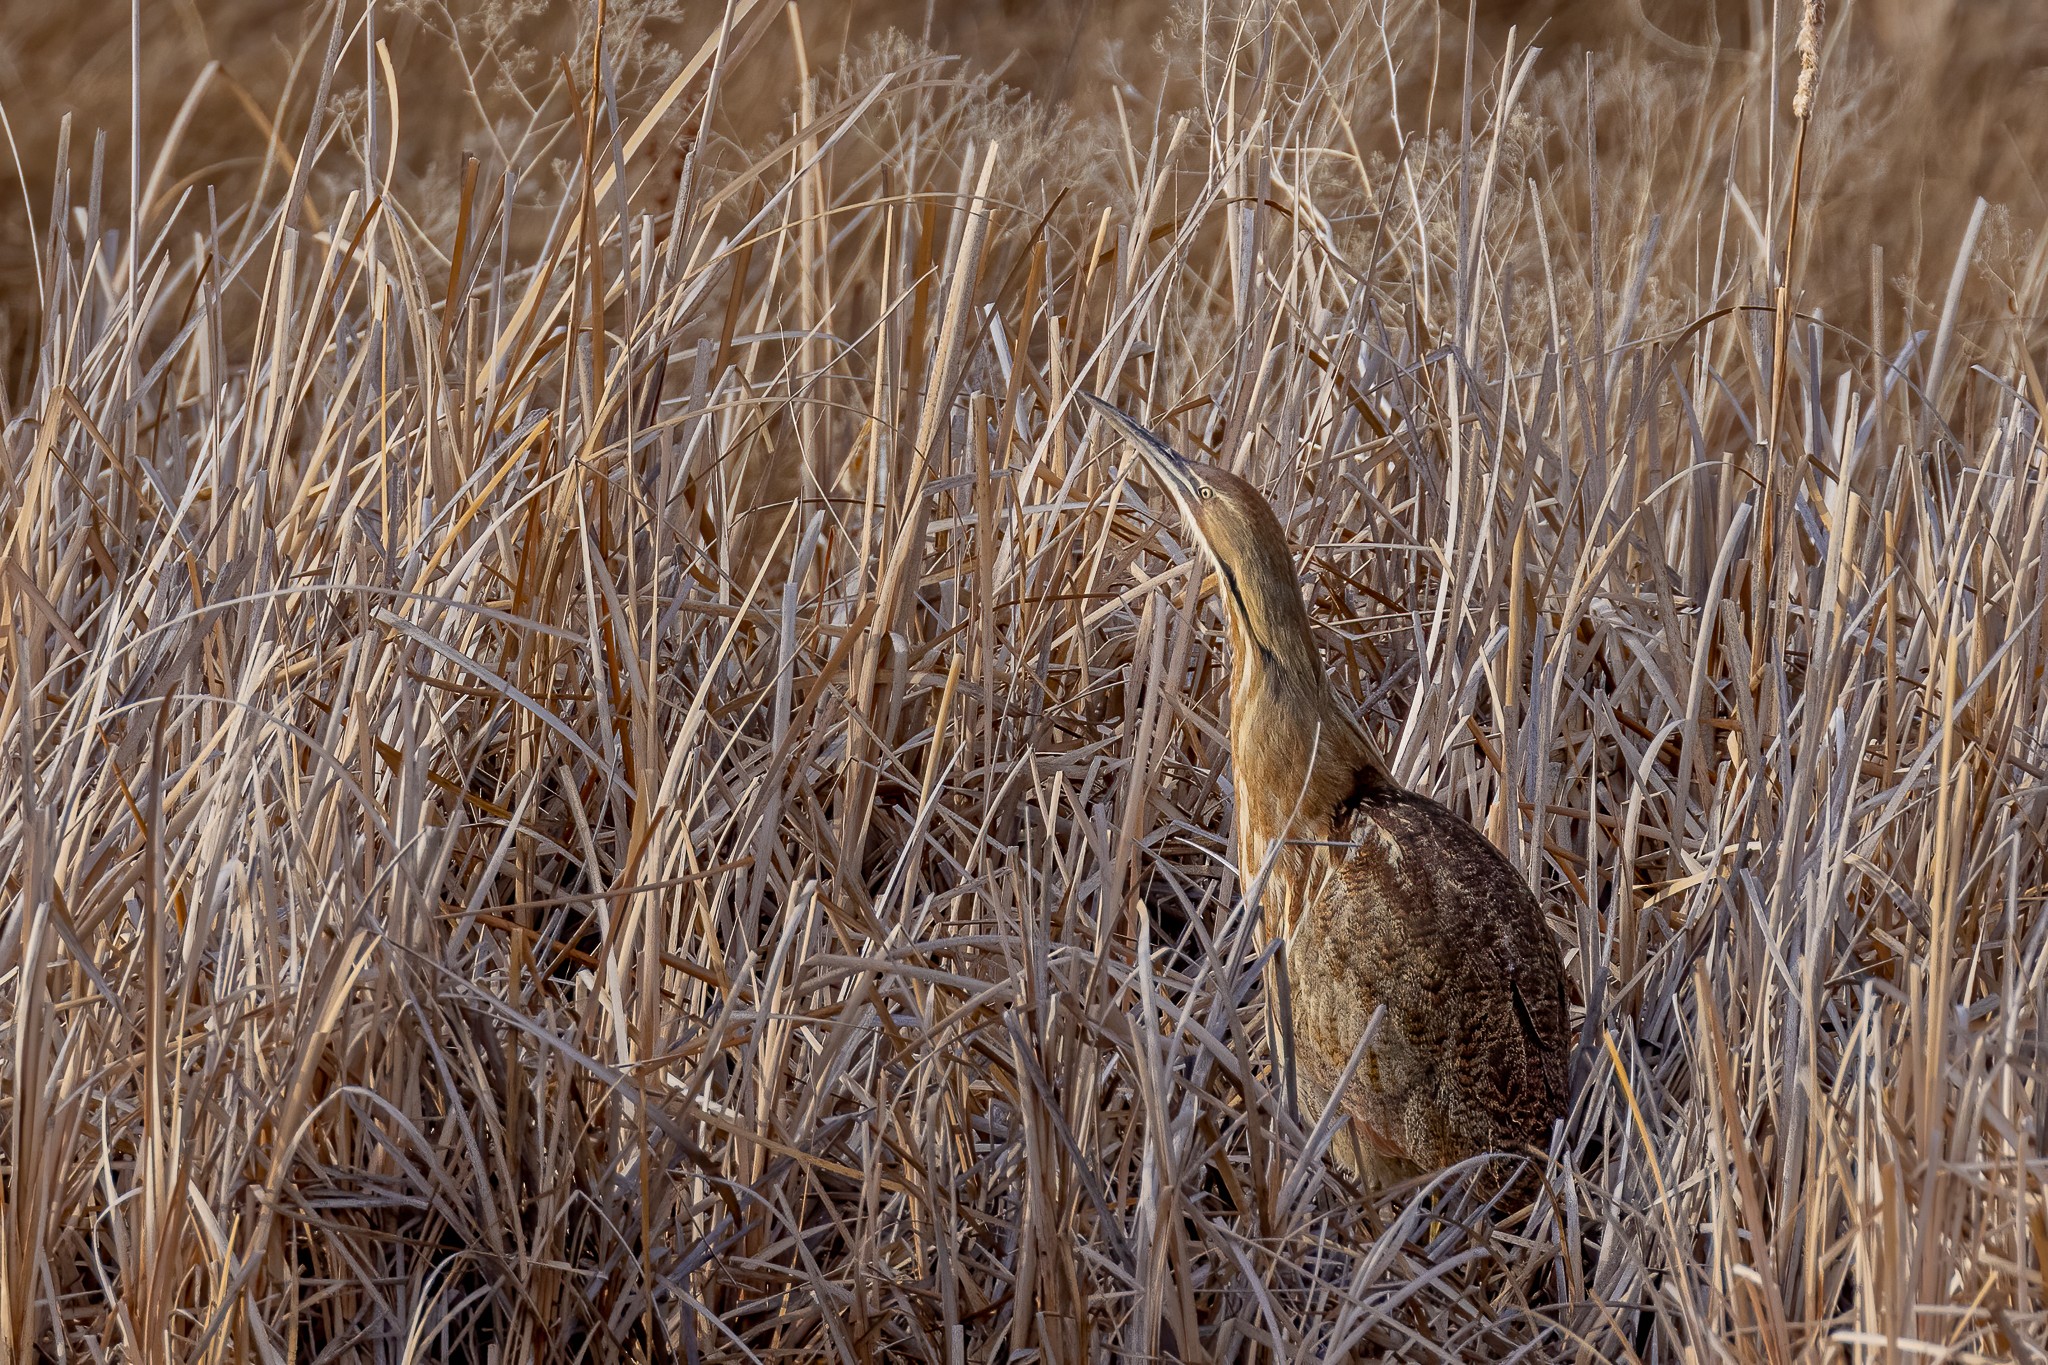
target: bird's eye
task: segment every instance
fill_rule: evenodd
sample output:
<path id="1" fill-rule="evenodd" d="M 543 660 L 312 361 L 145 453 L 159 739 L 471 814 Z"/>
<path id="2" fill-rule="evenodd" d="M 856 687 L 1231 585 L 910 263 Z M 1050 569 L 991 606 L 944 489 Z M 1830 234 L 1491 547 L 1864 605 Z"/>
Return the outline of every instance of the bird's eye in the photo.
<path id="1" fill-rule="evenodd" d="M 1199 497 L 1204 500 L 1208 500 L 1214 497 L 1213 489 L 1210 486 L 1202 485 L 1198 489 Z"/>

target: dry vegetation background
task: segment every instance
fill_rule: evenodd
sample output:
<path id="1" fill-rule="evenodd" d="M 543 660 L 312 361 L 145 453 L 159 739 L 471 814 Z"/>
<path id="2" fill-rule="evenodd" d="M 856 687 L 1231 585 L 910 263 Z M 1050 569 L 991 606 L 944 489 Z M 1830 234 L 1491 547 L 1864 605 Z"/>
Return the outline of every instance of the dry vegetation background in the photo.
<path id="1" fill-rule="evenodd" d="M 0 393 L 0 1358 L 43 1361 L 1184 1360 L 2043 1361 L 2048 1324 L 2044 590 L 2042 28 L 2032 4 L 1837 6 L 1811 126 L 1792 119 L 1794 9 L 1481 3 L 1475 25 L 1416 0 L 997 4 L 732 5 L 612 4 L 601 56 L 580 8 L 198 0 L 140 6 L 144 77 L 131 111 L 126 7 L 29 1 L 0 10 L 0 95 L 22 191 L 0 215 L 7 358 Z M 1231 874 L 1220 636 L 1174 518 L 1072 412 L 1075 385 L 1106 391 L 1268 488 L 1295 538 L 1328 649 L 1407 779 L 1479 821 L 1544 892 L 1574 986 L 1576 1100 L 1530 1208 L 1487 1203 L 1472 1168 L 1375 1196 L 1335 1176 L 1271 1069 L 1264 956 Z"/>

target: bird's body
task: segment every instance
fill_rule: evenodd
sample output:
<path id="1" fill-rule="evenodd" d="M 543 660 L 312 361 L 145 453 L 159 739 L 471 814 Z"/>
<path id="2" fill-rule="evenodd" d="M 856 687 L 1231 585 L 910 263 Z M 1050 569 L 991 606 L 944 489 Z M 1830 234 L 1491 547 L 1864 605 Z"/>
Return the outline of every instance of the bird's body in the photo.
<path id="1" fill-rule="evenodd" d="M 1561 957 L 1534 896 L 1514 866 L 1472 826 L 1436 802 L 1397 784 L 1322 669 L 1279 521 L 1256 489 L 1228 472 L 1186 461 L 1122 411 L 1084 394 L 1133 441 L 1169 488 L 1217 571 L 1233 657 L 1230 725 L 1240 871 L 1245 885 L 1260 888 L 1264 930 L 1285 940 L 1296 1066 L 1308 1105 L 1318 1112 L 1334 1090 L 1377 1009 L 1385 1014 L 1343 1098 L 1349 1129 L 1331 1147 L 1343 1164 L 1377 1181 L 1444 1167 L 1476 1153 L 1547 1145 L 1552 1122 L 1564 1112 L 1568 1043 Z"/>

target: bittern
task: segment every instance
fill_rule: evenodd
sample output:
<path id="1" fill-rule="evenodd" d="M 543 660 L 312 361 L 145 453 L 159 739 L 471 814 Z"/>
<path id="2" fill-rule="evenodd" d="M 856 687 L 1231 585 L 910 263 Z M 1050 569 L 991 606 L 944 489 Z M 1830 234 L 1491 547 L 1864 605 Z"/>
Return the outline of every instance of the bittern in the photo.
<path id="1" fill-rule="evenodd" d="M 1183 458 L 1142 424 L 1098 396 L 1082 396 L 1138 448 L 1212 564 L 1223 604 L 1232 663 L 1229 724 L 1239 871 L 1248 889 L 1265 879 L 1260 908 L 1264 932 L 1283 937 L 1297 1079 L 1313 1117 L 1327 1104 L 1379 1006 L 1385 1013 L 1341 1102 L 1349 1124 L 1331 1144 L 1337 1160 L 1376 1184 L 1442 1168 L 1479 1153 L 1547 1146 L 1552 1123 L 1565 1111 L 1568 1042 L 1561 955 L 1532 891 L 1511 863 L 1475 828 L 1437 802 L 1399 785 L 1322 666 L 1284 532 L 1269 504 L 1251 484 L 1225 470 Z"/>

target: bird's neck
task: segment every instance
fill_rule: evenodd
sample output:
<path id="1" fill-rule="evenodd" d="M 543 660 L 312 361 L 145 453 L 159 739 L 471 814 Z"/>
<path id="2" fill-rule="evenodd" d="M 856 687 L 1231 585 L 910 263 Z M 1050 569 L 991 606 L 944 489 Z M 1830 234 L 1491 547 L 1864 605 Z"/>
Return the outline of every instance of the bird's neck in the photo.
<path id="1" fill-rule="evenodd" d="M 1306 612 L 1296 595 L 1291 613 L 1275 603 L 1263 620 L 1247 621 L 1242 610 L 1231 610 L 1232 682 L 1231 738 L 1242 857 L 1255 863 L 1277 839 L 1329 839 L 1341 812 L 1363 789 L 1392 784 L 1378 756 L 1328 678 L 1310 636 Z"/>

